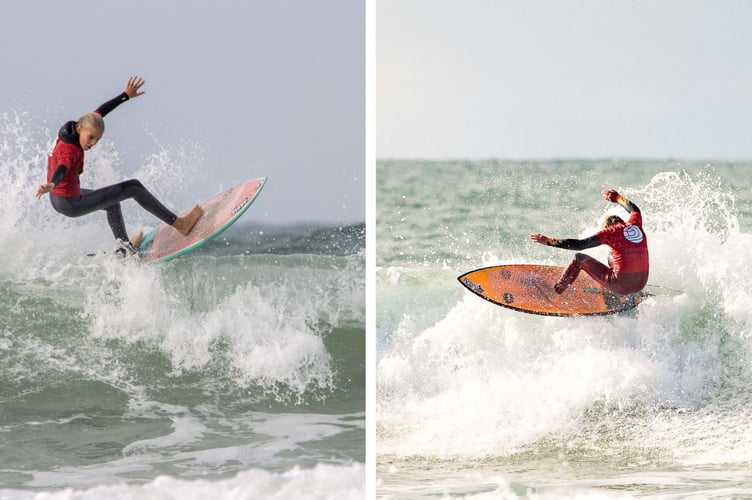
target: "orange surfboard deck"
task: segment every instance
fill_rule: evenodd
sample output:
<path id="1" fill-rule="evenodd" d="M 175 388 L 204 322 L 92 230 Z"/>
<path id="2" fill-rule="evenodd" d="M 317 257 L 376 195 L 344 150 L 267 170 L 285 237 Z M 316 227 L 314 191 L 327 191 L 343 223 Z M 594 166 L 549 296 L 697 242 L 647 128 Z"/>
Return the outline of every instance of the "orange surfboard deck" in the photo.
<path id="1" fill-rule="evenodd" d="M 458 277 L 459 282 L 473 293 L 497 305 L 528 313 L 559 316 L 594 315 L 611 314 L 631 309 L 637 306 L 644 295 L 640 293 L 625 296 L 616 294 L 606 289 L 584 272 L 581 272 L 573 284 L 560 295 L 552 289 L 564 271 L 564 267 L 539 265 L 500 265 L 473 270 Z"/>

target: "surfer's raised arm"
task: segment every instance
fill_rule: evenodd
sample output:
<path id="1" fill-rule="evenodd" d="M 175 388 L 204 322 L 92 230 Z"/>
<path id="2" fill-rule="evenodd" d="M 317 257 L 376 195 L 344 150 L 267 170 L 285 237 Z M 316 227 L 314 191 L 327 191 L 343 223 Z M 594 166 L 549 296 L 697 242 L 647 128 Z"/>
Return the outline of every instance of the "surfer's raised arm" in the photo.
<path id="1" fill-rule="evenodd" d="M 123 92 L 114 98 L 104 103 L 97 108 L 95 112 L 103 117 L 105 116 L 121 104 L 129 100 L 144 94 L 144 92 L 139 89 L 146 83 L 143 78 L 136 76 L 131 76 L 128 81 Z"/>
<path id="2" fill-rule="evenodd" d="M 640 209 L 632 202 L 625 197 L 621 195 L 616 191 L 611 189 L 605 189 L 603 193 L 604 198 L 608 201 L 619 205 L 631 214 L 633 212 L 640 212 Z"/>

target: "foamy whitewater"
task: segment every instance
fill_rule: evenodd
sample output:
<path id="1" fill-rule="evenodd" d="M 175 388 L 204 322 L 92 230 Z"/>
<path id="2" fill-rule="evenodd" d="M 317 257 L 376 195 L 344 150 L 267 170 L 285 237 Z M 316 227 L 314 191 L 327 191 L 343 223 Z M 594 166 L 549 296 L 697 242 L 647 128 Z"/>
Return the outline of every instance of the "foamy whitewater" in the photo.
<path id="1" fill-rule="evenodd" d="M 23 114 L 0 115 L 0 167 L 2 174 L 0 217 L 0 459 L 0 498 L 255 498 L 363 498 L 365 485 L 364 226 L 265 226 L 252 206 L 243 219 L 214 241 L 183 258 L 154 266 L 113 257 L 114 241 L 103 212 L 72 220 L 55 213 L 47 198 L 35 200 L 36 187 L 44 180 L 47 157 L 56 131 L 39 129 Z M 116 146 L 105 139 L 87 155 L 83 185 L 95 187 L 135 176 L 176 212 L 224 188 L 180 170 L 196 163 L 200 148 L 180 144 L 145 152 L 139 165 L 122 165 Z M 132 202 L 123 203 L 129 232 L 155 227 L 159 222 Z M 248 179 L 269 174 L 271 182 L 260 196 L 274 196 L 272 172 L 248 172 Z M 190 184 L 175 184 L 184 177 Z"/>
<path id="2" fill-rule="evenodd" d="M 752 267 L 752 185 L 749 162 L 603 161 L 476 162 L 384 161 L 377 162 L 377 493 L 380 498 L 452 497 L 469 498 L 729 498 L 752 497 L 752 292 L 748 283 Z M 621 211 L 600 196 L 604 188 L 615 188 L 641 207 L 651 257 L 650 298 L 633 311 L 608 317 L 564 318 L 529 315 L 495 306 L 464 290 L 455 277 L 471 269 L 503 263 L 567 264 L 574 252 L 533 244 L 528 236 L 535 231 L 554 237 L 586 237 L 596 232 L 602 214 Z M 587 252 L 606 260 L 603 248 Z"/>

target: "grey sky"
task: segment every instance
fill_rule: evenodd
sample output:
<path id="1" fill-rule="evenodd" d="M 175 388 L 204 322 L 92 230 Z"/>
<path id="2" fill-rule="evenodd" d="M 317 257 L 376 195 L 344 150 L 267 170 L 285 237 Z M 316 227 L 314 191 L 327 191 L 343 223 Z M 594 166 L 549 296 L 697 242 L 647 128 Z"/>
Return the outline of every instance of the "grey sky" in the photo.
<path id="1" fill-rule="evenodd" d="M 268 175 L 270 179 L 252 211 L 265 214 L 261 222 L 359 222 L 365 220 L 365 7 L 362 2 L 347 0 L 211 0 L 141 0 L 118 2 L 85 0 L 74 2 L 22 1 L 4 2 L 0 25 L 0 42 L 4 48 L 0 112 L 30 112 L 33 121 L 54 131 L 64 120 L 74 119 L 122 91 L 129 75 L 144 76 L 146 94 L 116 110 L 107 120 L 105 139 L 113 142 L 127 170 L 147 152 L 185 142 L 197 145 L 202 157 L 182 168 L 184 176 L 210 169 L 209 184 L 194 195 L 201 198 L 251 178 Z"/>
<path id="2" fill-rule="evenodd" d="M 741 0 L 528 0 L 378 0 L 376 7 L 376 157 L 477 158 L 625 157 L 636 158 L 752 158 L 752 65 L 749 60 L 752 43 L 752 2 Z"/>

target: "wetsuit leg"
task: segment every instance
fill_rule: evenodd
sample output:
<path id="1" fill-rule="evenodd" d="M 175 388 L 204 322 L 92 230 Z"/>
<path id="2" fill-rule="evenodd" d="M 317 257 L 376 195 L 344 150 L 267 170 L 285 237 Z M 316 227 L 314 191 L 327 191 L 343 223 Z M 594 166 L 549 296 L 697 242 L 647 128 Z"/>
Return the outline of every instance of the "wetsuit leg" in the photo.
<path id="1" fill-rule="evenodd" d="M 603 286 L 610 289 L 615 277 L 613 270 L 599 261 L 583 253 L 576 253 L 574 258 L 565 270 L 560 279 L 554 287 L 557 293 L 563 293 L 564 290 L 575 281 L 581 270 L 583 270 Z"/>
<path id="2" fill-rule="evenodd" d="M 122 214 L 121 203 L 115 203 L 106 209 L 108 223 L 115 237 L 125 242 L 129 241 Z"/>
<path id="3" fill-rule="evenodd" d="M 128 180 L 120 183 L 94 190 L 82 190 L 82 196 L 70 198 L 51 195 L 51 202 L 56 211 L 69 217 L 77 217 L 91 213 L 98 210 L 107 210 L 108 221 L 115 237 L 127 241 L 128 239 L 119 203 L 128 199 L 132 199 L 156 217 L 171 225 L 175 222 L 177 216 L 156 199 L 138 180 Z"/>
<path id="4" fill-rule="evenodd" d="M 626 295 L 638 292 L 644 288 L 648 278 L 648 272 L 636 273 L 622 273 L 617 276 L 612 269 L 599 261 L 585 254 L 577 253 L 574 259 L 565 270 L 559 281 L 554 287 L 557 293 L 562 293 L 570 285 L 574 282 L 582 269 L 604 287 L 620 295 Z"/>
<path id="5" fill-rule="evenodd" d="M 620 273 L 613 282 L 610 282 L 608 288 L 614 292 L 621 295 L 627 295 L 641 291 L 646 286 L 650 272 L 639 272 L 637 273 Z"/>

